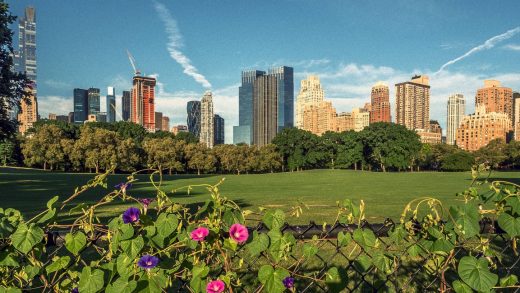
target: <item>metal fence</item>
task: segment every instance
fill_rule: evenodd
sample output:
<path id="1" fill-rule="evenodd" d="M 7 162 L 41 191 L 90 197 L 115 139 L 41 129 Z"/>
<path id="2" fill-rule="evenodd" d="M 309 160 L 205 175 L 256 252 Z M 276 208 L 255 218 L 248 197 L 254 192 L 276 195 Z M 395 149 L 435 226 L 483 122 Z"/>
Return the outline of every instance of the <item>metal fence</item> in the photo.
<path id="1" fill-rule="evenodd" d="M 290 225 L 286 224 L 281 228 L 282 232 L 291 233 L 297 241 L 289 257 L 280 263 L 285 267 L 289 267 L 291 274 L 296 280 L 296 292 L 329 292 L 332 284 L 327 284 L 326 279 L 328 270 L 332 267 L 337 267 L 347 286 L 340 292 L 453 292 L 451 285 L 454 280 L 450 278 L 448 272 L 456 268 L 448 268 L 444 277 L 433 269 L 432 261 L 438 256 L 431 253 L 420 254 L 412 257 L 407 254 L 393 256 L 391 264 L 392 269 L 386 272 L 379 270 L 374 264 L 377 260 L 372 250 L 365 249 L 353 240 L 349 245 L 339 245 L 337 237 L 340 232 L 353 234 L 359 225 L 350 225 L 336 224 L 323 226 L 312 222 L 307 225 Z M 480 222 L 481 228 L 481 233 L 490 239 L 490 245 L 499 248 L 500 256 L 494 256 L 499 264 L 494 271 L 502 276 L 520 272 L 520 257 L 515 253 L 510 241 L 504 238 L 501 230 L 495 222 L 485 219 Z M 262 264 L 269 264 L 269 258 L 266 252 L 254 257 L 250 256 L 244 246 L 240 246 L 238 251 L 233 260 L 237 265 L 241 259 L 243 264 L 237 270 L 238 275 L 244 285 L 239 292 L 267 292 L 256 278 L 258 270 Z M 360 228 L 373 230 L 379 244 L 379 249 L 390 253 L 398 250 L 389 238 L 388 233 L 396 224 L 388 218 L 384 223 L 373 224 L 363 221 Z M 63 244 L 62 232 L 48 232 L 47 247 L 55 246 L 59 250 Z M 307 242 L 313 242 L 319 249 L 317 253 L 302 260 L 301 255 L 301 247 Z M 172 290 L 176 292 L 190 292 L 189 283 L 179 281 Z M 249 228 L 250 232 L 267 233 L 268 229 L 261 223 L 256 226 Z M 463 247 L 455 247 L 453 257 L 462 257 L 468 253 Z M 406 247 L 410 247 L 417 243 L 405 242 Z M 102 241 L 103 235 L 99 234 L 96 241 Z M 519 289 L 512 288 L 509 292 L 520 292 Z"/>

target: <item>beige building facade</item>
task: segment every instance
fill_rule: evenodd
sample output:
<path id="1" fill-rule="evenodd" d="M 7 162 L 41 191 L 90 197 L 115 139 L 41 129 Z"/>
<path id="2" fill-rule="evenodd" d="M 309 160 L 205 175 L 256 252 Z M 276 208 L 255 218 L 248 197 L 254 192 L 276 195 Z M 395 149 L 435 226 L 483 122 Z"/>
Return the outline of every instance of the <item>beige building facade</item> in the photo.
<path id="1" fill-rule="evenodd" d="M 300 90 L 296 102 L 296 127 L 300 129 L 310 130 L 305 128 L 305 119 L 304 115 L 306 108 L 311 106 L 314 107 L 318 106 L 319 108 L 320 103 L 324 101 L 324 92 L 321 86 L 320 81 L 318 76 L 314 75 L 311 75 L 301 81 Z"/>
<path id="2" fill-rule="evenodd" d="M 214 112 L 213 108 L 212 95 L 211 91 L 206 91 L 202 98 L 201 103 L 201 111 L 200 142 L 204 144 L 209 148 L 212 148 L 214 144 Z"/>
<path id="3" fill-rule="evenodd" d="M 32 127 L 34 122 L 38 121 L 38 104 L 36 96 L 33 90 L 30 95 L 27 99 L 22 99 L 20 103 L 20 112 L 17 118 L 19 125 L 19 132 L 23 135 Z"/>
<path id="4" fill-rule="evenodd" d="M 399 83 L 395 85 L 396 93 L 396 102 L 395 109 L 396 123 L 404 126 L 411 130 L 420 129 L 429 129 L 429 125 L 430 115 L 429 111 L 430 103 L 430 92 L 429 77 L 425 75 L 415 75 L 410 81 Z"/>
<path id="5" fill-rule="evenodd" d="M 320 135 L 328 131 L 336 131 L 336 111 L 331 102 L 326 101 L 322 101 L 317 105 L 308 105 L 304 108 L 302 129 L 309 131 L 315 134 Z"/>
<path id="6" fill-rule="evenodd" d="M 464 117 L 463 121 L 457 131 L 456 145 L 460 148 L 469 151 L 475 151 L 487 145 L 491 141 L 499 138 L 505 141 L 508 133 L 511 129 L 511 121 L 509 117 L 506 113 L 488 112 L 487 113 L 485 105 L 476 105 L 475 113 Z"/>

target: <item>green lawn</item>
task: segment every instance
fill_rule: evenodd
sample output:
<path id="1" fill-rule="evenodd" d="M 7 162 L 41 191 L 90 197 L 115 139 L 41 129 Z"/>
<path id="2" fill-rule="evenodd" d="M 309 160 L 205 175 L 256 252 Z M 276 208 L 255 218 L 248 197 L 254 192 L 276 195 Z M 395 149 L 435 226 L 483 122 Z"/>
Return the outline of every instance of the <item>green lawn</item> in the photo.
<path id="1" fill-rule="evenodd" d="M 221 187 L 221 193 L 247 209 L 255 209 L 260 206 L 289 210 L 299 199 L 309 205 L 310 210 L 306 211 L 300 219 L 291 219 L 293 223 L 301 223 L 313 220 L 320 224 L 324 221 L 330 222 L 335 218 L 336 202 L 347 198 L 365 201 L 368 220 L 376 223 L 387 217 L 398 219 L 403 208 L 409 201 L 418 197 L 429 196 L 440 199 L 446 207 L 460 203 L 460 199 L 454 195 L 466 189 L 472 181 L 468 172 L 454 173 L 429 172 L 409 173 L 383 173 L 343 170 L 315 170 L 302 172 L 246 175 L 186 175 L 164 176 L 163 189 L 168 192 L 176 188 L 188 185 L 206 183 L 215 184 L 225 177 L 225 181 Z M 44 209 L 46 201 L 55 195 L 59 195 L 62 200 L 72 193 L 75 187 L 83 184 L 95 175 L 89 174 L 67 173 L 55 173 L 26 169 L 0 168 L 0 208 L 12 207 L 30 215 Z M 180 203 L 191 204 L 199 204 L 209 196 L 204 188 L 196 188 L 189 194 L 182 192 L 171 194 L 172 198 Z M 139 182 L 128 193 L 136 197 L 149 197 L 154 195 L 153 189 L 148 182 L 149 175 L 142 175 Z M 94 202 L 108 191 L 98 188 L 80 196 L 75 202 Z M 494 172 L 491 178 L 508 180 L 516 182 L 520 182 L 520 172 Z M 105 213 L 119 213 L 126 207 L 120 203 L 114 203 L 104 209 Z M 126 175 L 112 175 L 109 179 L 109 188 L 126 179 Z"/>

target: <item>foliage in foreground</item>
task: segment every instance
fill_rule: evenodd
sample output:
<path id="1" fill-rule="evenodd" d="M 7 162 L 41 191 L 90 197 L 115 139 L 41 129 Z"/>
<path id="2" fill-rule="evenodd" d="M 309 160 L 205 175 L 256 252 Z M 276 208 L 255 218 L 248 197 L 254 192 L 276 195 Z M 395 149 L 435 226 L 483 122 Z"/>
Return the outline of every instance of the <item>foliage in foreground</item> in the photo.
<path id="1" fill-rule="evenodd" d="M 242 209 L 219 193 L 219 186 L 206 186 L 210 198 L 199 207 L 183 206 L 175 203 L 161 188 L 161 182 L 154 182 L 157 172 L 150 176 L 151 183 L 157 190 L 156 198 L 140 199 L 130 195 L 134 174 L 94 204 L 81 204 L 71 207 L 70 202 L 92 186 L 106 186 L 107 172 L 79 188 L 70 198 L 60 202 L 57 197 L 50 200 L 45 211 L 31 219 L 25 219 L 18 211 L 8 208 L 0 210 L 0 288 L 14 292 L 25 290 L 71 292 L 163 292 L 169 288 L 195 292 L 296 292 L 307 286 L 325 288 L 329 292 L 339 292 L 355 285 L 356 274 L 363 273 L 361 288 L 383 291 L 405 290 L 416 291 L 430 281 L 439 291 L 472 292 L 488 292 L 497 288 L 520 288 L 515 270 L 499 270 L 502 266 L 516 256 L 516 242 L 520 232 L 520 186 L 506 182 L 492 182 L 482 194 L 475 186 L 460 194 L 465 205 L 447 208 L 434 198 L 418 198 L 405 207 L 400 222 L 391 228 L 388 237 L 380 238 L 364 224 L 365 207 L 363 202 L 357 204 L 347 199 L 338 205 L 337 222 L 356 228 L 340 232 L 334 242 L 334 250 L 344 252 L 345 261 L 319 265 L 311 260 L 321 254 L 335 253 L 323 245 L 331 242 L 326 235 L 303 241 L 284 230 L 285 211 L 262 209 L 256 212 Z M 115 218 L 107 220 L 98 218 L 97 209 L 116 201 L 134 202 L 134 206 Z M 505 231 L 500 246 L 493 242 L 493 235 L 481 233 L 479 222 L 486 217 L 498 221 L 498 226 Z M 261 221 L 269 231 L 264 233 L 246 229 L 244 224 Z M 62 231 L 64 246 L 54 245 L 56 241 L 48 231 Z M 75 214 L 73 222 L 58 223 L 58 214 L 68 214 Z M 304 205 L 294 207 L 289 213 L 299 215 L 305 209 Z M 488 184 L 476 180 L 482 165 L 472 173 L 476 184 Z M 504 254 L 507 245 L 514 250 Z M 413 278 L 408 275 L 415 270 Z"/>

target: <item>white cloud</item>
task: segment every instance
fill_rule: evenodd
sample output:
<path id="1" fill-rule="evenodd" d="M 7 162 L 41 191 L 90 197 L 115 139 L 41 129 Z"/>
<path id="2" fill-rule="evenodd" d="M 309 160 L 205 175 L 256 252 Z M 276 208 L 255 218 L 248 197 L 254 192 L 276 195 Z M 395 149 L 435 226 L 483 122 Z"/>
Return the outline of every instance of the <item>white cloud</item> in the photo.
<path id="1" fill-rule="evenodd" d="M 48 118 L 48 113 L 53 113 L 59 115 L 68 115 L 72 111 L 73 107 L 73 102 L 72 97 L 54 96 L 38 96 L 38 113 L 41 118 Z"/>
<path id="2" fill-rule="evenodd" d="M 203 75 L 198 72 L 197 68 L 191 64 L 191 60 L 180 50 L 183 46 L 182 35 L 181 35 L 176 22 L 172 16 L 167 8 L 162 4 L 154 0 L 154 6 L 160 18 L 164 24 L 166 32 L 168 36 L 168 40 L 167 47 L 168 51 L 173 59 L 182 66 L 186 75 L 191 76 L 194 80 L 200 84 L 205 88 L 211 88 L 211 85 L 207 79 Z"/>
<path id="3" fill-rule="evenodd" d="M 515 51 L 520 51 L 520 44 L 509 44 L 502 47 L 505 49 Z"/>
<path id="4" fill-rule="evenodd" d="M 475 47 L 471 49 L 464 54 L 443 64 L 438 71 L 434 73 L 434 75 L 438 74 L 446 68 L 446 67 L 464 59 L 473 54 L 479 51 L 486 50 L 493 48 L 497 44 L 512 37 L 520 32 L 520 26 L 510 30 L 502 34 L 494 36 L 486 41 L 482 44 Z"/>
<path id="5" fill-rule="evenodd" d="M 46 80 L 45 79 L 44 84 L 52 88 L 57 89 L 71 89 L 72 87 L 69 83 L 61 81 L 50 80 Z"/>

